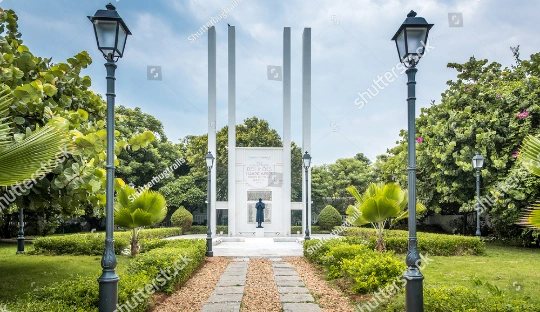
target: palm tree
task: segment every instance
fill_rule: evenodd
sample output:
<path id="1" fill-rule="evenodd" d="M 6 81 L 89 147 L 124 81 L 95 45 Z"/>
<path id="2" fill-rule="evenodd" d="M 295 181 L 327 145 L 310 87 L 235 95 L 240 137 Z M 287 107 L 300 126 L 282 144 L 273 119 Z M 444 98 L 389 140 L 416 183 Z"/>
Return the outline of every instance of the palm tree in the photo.
<path id="1" fill-rule="evenodd" d="M 376 250 L 381 251 L 386 250 L 383 235 L 383 231 L 387 225 L 390 227 L 397 222 L 408 217 L 408 212 L 407 208 L 408 200 L 408 190 L 402 190 L 398 183 L 390 183 L 386 184 L 382 183 L 371 183 L 361 196 L 354 186 L 349 186 L 347 189 L 357 202 L 353 205 L 349 205 L 346 211 L 348 216 L 347 221 L 352 224 L 360 226 L 370 223 L 377 231 L 378 236 Z M 427 209 L 420 203 L 416 203 L 417 214 L 421 213 Z"/>
<path id="2" fill-rule="evenodd" d="M 540 138 L 529 135 L 524 140 L 521 148 L 518 154 L 518 159 L 530 173 L 540 176 Z M 540 203 L 538 202 L 527 209 L 521 217 L 517 224 L 540 230 Z"/>
<path id="3" fill-rule="evenodd" d="M 162 195 L 156 192 L 145 189 L 138 192 L 133 188 L 125 183 L 122 179 L 115 179 L 115 189 L 117 194 L 116 198 L 114 218 L 115 224 L 125 229 L 132 230 L 131 245 L 131 255 L 135 255 L 139 253 L 138 235 L 141 227 L 150 226 L 163 221 L 167 214 L 166 200 Z"/>
<path id="4" fill-rule="evenodd" d="M 68 134 L 67 128 L 67 124 L 63 118 L 57 118 L 52 120 L 43 127 L 36 126 L 36 130 L 32 132 L 28 127 L 26 134 L 22 135 L 16 141 L 14 138 L 9 115 L 7 117 L 9 105 L 13 101 L 9 90 L 0 92 L 0 186 L 8 186 L 19 184 L 27 179 L 35 180 L 35 178 L 40 177 L 48 173 L 58 164 L 57 159 L 64 157 L 63 153 L 72 152 L 73 146 Z"/>

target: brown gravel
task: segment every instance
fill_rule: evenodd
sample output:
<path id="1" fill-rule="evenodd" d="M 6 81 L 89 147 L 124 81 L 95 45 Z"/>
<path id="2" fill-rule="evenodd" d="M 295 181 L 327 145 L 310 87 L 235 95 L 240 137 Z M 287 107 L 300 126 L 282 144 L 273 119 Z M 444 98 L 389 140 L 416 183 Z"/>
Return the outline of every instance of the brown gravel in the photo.
<path id="1" fill-rule="evenodd" d="M 207 257 L 205 262 L 191 278 L 178 290 L 168 297 L 161 303 L 157 304 L 152 311 L 157 312 L 170 312 L 174 311 L 185 312 L 196 312 L 200 311 L 209 297 L 231 260 L 230 258 L 222 257 Z"/>
<path id="2" fill-rule="evenodd" d="M 241 310 L 241 312 L 261 311 L 268 312 L 282 312 L 282 306 L 275 282 L 271 261 L 268 259 L 251 259 L 249 263 Z"/>
<path id="3" fill-rule="evenodd" d="M 354 312 L 355 310 L 350 301 L 337 286 L 330 284 L 324 277 L 323 273 L 310 263 L 303 257 L 290 257 L 282 259 L 292 264 L 298 273 L 304 283 L 314 296 L 321 309 L 325 312 Z"/>

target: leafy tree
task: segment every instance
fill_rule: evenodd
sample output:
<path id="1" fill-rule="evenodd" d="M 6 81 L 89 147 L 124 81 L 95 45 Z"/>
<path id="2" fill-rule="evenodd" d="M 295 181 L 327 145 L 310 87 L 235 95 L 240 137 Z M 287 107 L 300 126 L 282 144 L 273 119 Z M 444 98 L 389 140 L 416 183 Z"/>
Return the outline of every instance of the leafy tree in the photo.
<path id="1" fill-rule="evenodd" d="M 519 153 L 518 159 L 522 162 L 523 166 L 531 173 L 540 176 L 540 140 L 538 137 L 528 136 L 523 143 L 522 147 Z M 524 212 L 518 224 L 523 225 L 540 231 L 540 204 L 537 202 L 528 210 Z"/>
<path id="2" fill-rule="evenodd" d="M 159 191 L 166 199 L 169 207 L 174 208 L 184 207 L 191 213 L 204 207 L 207 194 L 206 191 L 201 190 L 196 184 L 193 176 L 189 175 L 179 177 L 160 188 Z"/>
<path id="3" fill-rule="evenodd" d="M 331 204 L 337 207 L 338 211 L 344 213 L 347 206 L 353 201 L 346 189 L 348 187 L 352 185 L 363 191 L 373 180 L 371 168 L 369 165 L 370 161 L 360 153 L 354 158 L 348 158 L 338 159 L 334 164 L 317 166 L 312 169 L 312 194 L 315 205 L 320 207 Z"/>
<path id="4" fill-rule="evenodd" d="M 347 189 L 357 202 L 355 204 L 348 207 L 346 212 L 348 216 L 347 221 L 352 224 L 360 226 L 370 223 L 376 229 L 378 234 L 376 250 L 381 251 L 386 250 L 383 236 L 383 232 L 386 226 L 391 226 L 397 222 L 408 217 L 408 190 L 402 190 L 398 183 L 390 183 L 386 184 L 382 183 L 371 183 L 362 196 L 353 185 L 347 188 Z M 416 203 L 417 215 L 422 213 L 427 209 L 420 203 Z"/>
<path id="5" fill-rule="evenodd" d="M 486 159 L 482 173 L 482 195 L 493 199 L 484 212 L 491 216 L 490 220 L 497 236 L 505 238 L 509 237 L 531 239 L 531 233 L 528 229 L 524 230 L 515 224 L 522 212 L 538 194 L 537 182 L 522 176 L 523 169 L 516 159 L 519 145 L 527 135 L 537 135 L 540 118 L 539 96 L 540 92 L 540 54 L 536 53 L 528 60 L 521 60 L 516 53 L 516 65 L 504 68 L 498 63 L 472 58 L 464 64 L 450 63 L 448 67 L 457 70 L 457 80 L 447 82 L 449 87 L 442 95 L 441 103 L 422 109 L 417 124 L 416 132 L 418 195 L 432 213 L 452 214 L 473 212 L 476 203 L 475 184 L 475 173 L 470 162 L 475 153 L 481 153 Z M 389 151 L 385 158 L 379 158 L 375 165 L 376 172 L 380 173 L 382 180 L 388 182 L 395 176 L 397 181 L 406 182 L 407 150 L 407 131 L 401 131 L 399 145 Z M 503 192 L 499 191 L 501 185 L 511 184 Z"/>
<path id="6" fill-rule="evenodd" d="M 115 179 L 116 201 L 114 211 L 114 221 L 116 225 L 128 230 L 132 230 L 131 245 L 131 255 L 135 255 L 139 253 L 138 235 L 141 227 L 150 226 L 163 221 L 167 213 L 166 199 L 160 194 L 146 189 L 139 192 L 125 183 L 120 179 Z"/>
<path id="7" fill-rule="evenodd" d="M 3 85 L 3 89 L 9 89 L 13 97 L 8 113 L 15 124 L 13 131 L 16 140 L 43 127 L 53 119 L 63 118 L 74 144 L 78 148 L 72 153 L 64 155 L 66 159 L 33 186 L 31 191 L 17 197 L 15 204 L 25 209 L 25 214 L 37 217 L 43 222 L 57 219 L 58 215 L 73 216 L 85 214 L 102 215 L 105 201 L 104 186 L 105 179 L 104 172 L 106 156 L 105 151 L 106 144 L 105 115 L 106 105 L 102 98 L 89 89 L 92 80 L 87 76 L 81 77 L 80 72 L 92 62 L 87 52 L 82 52 L 68 59 L 66 63 L 52 63 L 52 59 L 43 58 L 34 56 L 22 42 L 17 23 L 18 18 L 13 10 L 0 11 L 0 81 Z M 153 139 L 153 135 L 149 130 L 117 142 L 117 153 L 130 146 L 144 146 Z M 12 216 L 5 215 L 8 220 Z M 1 190 L 0 197 L 5 193 Z"/>
<path id="8" fill-rule="evenodd" d="M 165 134 L 162 123 L 153 116 L 142 112 L 140 108 L 131 109 L 123 106 L 119 106 L 116 111 L 119 120 L 117 129 L 120 133 L 120 137 L 130 137 L 135 134 L 150 130 L 156 136 L 156 140 L 153 141 L 145 147 L 133 146 L 129 148 L 122 150 L 118 156 L 119 164 L 117 171 L 117 176 L 125 181 L 129 184 L 137 186 L 142 186 L 153 180 L 157 176 L 163 177 L 163 173 L 167 171 L 175 162 L 180 161 L 182 165 L 173 172 L 154 184 L 153 189 L 158 189 L 168 182 L 173 180 L 175 175 L 181 175 L 187 173 L 188 169 L 187 164 L 185 164 L 184 155 L 180 145 L 169 142 Z"/>

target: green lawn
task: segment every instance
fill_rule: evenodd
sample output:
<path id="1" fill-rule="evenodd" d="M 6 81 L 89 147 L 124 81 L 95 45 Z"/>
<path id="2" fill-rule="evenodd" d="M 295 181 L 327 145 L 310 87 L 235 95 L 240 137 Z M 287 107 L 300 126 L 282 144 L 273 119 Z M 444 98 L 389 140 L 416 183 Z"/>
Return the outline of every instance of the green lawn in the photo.
<path id="1" fill-rule="evenodd" d="M 490 243 L 486 244 L 487 250 L 486 255 L 480 256 L 454 256 L 450 257 L 438 256 L 432 257 L 428 255 L 429 264 L 421 270 L 424 277 L 424 289 L 433 288 L 460 286 L 477 291 L 486 298 L 492 297 L 501 294 L 510 299 L 521 299 L 540 306 L 540 298 L 537 294 L 540 290 L 540 249 L 534 249 L 505 246 Z M 392 297 L 382 305 L 372 312 L 404 311 L 405 293 L 401 292 L 396 296 Z"/>
<path id="2" fill-rule="evenodd" d="M 477 287 L 471 279 L 495 285 L 510 296 L 527 298 L 540 304 L 540 298 L 537 294 L 540 290 L 540 249 L 533 249 L 487 244 L 487 255 L 483 256 L 455 257 L 432 257 L 433 260 L 422 272 L 425 277 L 424 283 L 425 287 L 435 287 L 459 285 L 471 288 Z"/>
<path id="3" fill-rule="evenodd" d="M 0 303 L 16 300 L 18 298 L 25 298 L 24 294 L 33 290 L 70 277 L 76 274 L 97 278 L 101 272 L 101 256 L 56 256 L 34 255 L 16 255 L 17 244 L 0 244 Z M 129 256 L 117 256 L 118 264 L 117 269 L 117 273 L 121 272 L 125 269 L 126 265 L 129 260 Z M 31 250 L 33 246 L 26 244 L 26 251 Z"/>

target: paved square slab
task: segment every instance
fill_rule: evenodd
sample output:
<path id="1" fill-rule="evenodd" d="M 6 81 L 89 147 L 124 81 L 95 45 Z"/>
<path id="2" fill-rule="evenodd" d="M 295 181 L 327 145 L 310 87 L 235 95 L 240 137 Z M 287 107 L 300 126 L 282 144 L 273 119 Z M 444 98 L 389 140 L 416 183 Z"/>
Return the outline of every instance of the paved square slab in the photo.
<path id="1" fill-rule="evenodd" d="M 241 302 L 243 297 L 243 294 L 228 294 L 224 295 L 213 295 L 208 298 L 207 303 L 211 303 L 236 302 Z"/>
<path id="2" fill-rule="evenodd" d="M 296 275 L 297 276 L 287 275 L 276 275 L 278 276 L 274 276 L 276 283 L 279 281 L 301 281 L 300 277 Z"/>
<path id="3" fill-rule="evenodd" d="M 283 311 L 286 312 L 322 312 L 321 308 L 316 304 L 312 303 L 283 303 Z"/>
<path id="4" fill-rule="evenodd" d="M 243 294 L 244 291 L 244 287 L 242 286 L 228 286 L 226 287 L 216 287 L 213 292 L 212 295 L 229 294 Z"/>
<path id="5" fill-rule="evenodd" d="M 296 270 L 292 269 L 274 269 L 274 275 L 277 276 L 296 276 L 299 274 L 297 274 Z"/>
<path id="6" fill-rule="evenodd" d="M 274 268 L 293 268 L 293 267 L 291 263 L 283 262 L 276 262 L 272 263 L 272 265 Z"/>
<path id="7" fill-rule="evenodd" d="M 278 292 L 281 294 L 302 294 L 309 293 L 308 289 L 305 287 L 278 287 Z"/>
<path id="8" fill-rule="evenodd" d="M 314 302 L 314 297 L 310 294 L 280 294 L 281 303 L 282 302 L 300 303 L 303 302 Z"/>
<path id="9" fill-rule="evenodd" d="M 206 303 L 201 311 L 202 312 L 239 312 L 240 310 L 240 303 Z"/>
<path id="10" fill-rule="evenodd" d="M 245 278 L 241 279 L 223 279 L 223 278 L 215 285 L 219 287 L 228 286 L 245 286 L 246 280 Z"/>
<path id="11" fill-rule="evenodd" d="M 301 281 L 300 281 L 282 280 L 280 281 L 276 281 L 278 288 L 281 287 L 296 287 L 300 286 L 301 287 L 305 287 L 305 284 Z"/>

